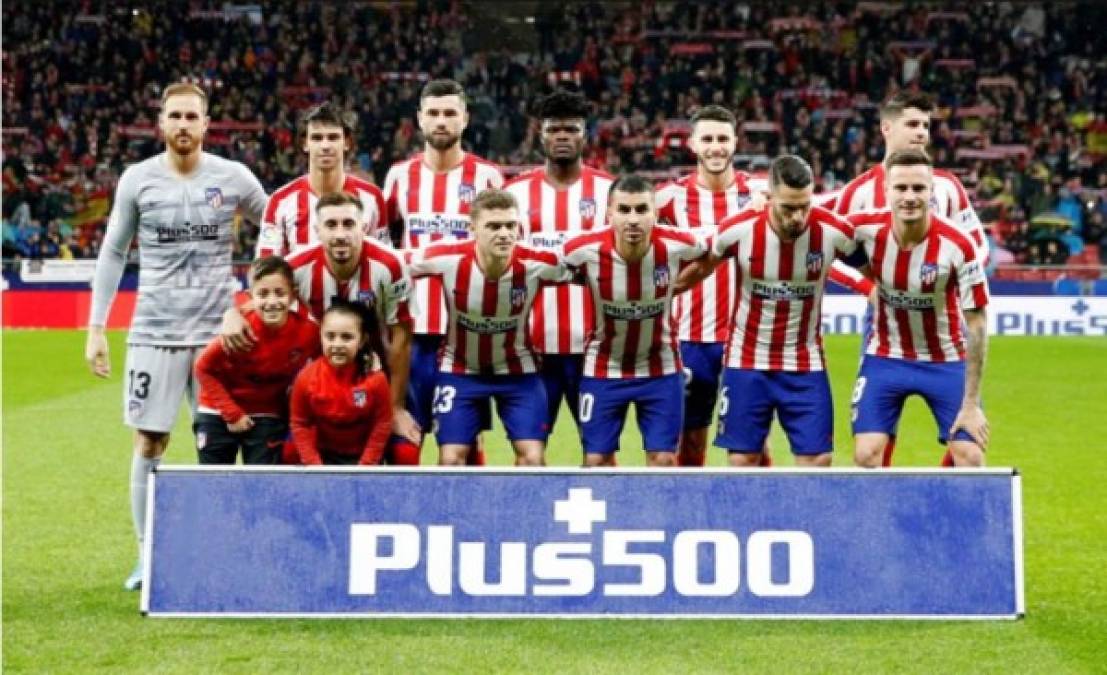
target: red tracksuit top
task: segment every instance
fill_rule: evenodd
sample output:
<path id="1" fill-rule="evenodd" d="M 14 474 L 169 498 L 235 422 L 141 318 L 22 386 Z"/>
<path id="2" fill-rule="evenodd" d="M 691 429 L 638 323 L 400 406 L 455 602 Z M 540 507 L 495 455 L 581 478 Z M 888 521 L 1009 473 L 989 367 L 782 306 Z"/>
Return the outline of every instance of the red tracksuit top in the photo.
<path id="1" fill-rule="evenodd" d="M 360 377 L 354 364 L 335 369 L 325 357 L 321 357 L 303 369 L 293 384 L 290 421 L 294 443 L 304 464 L 322 464 L 321 451 L 335 454 L 359 456 L 359 463 L 363 465 L 379 464 L 391 432 L 392 410 L 389 382 L 382 371 L 373 371 Z"/>
<path id="2" fill-rule="evenodd" d="M 275 329 L 265 325 L 258 313 L 251 311 L 245 318 L 259 340 L 249 352 L 230 354 L 224 351 L 219 338 L 214 339 L 202 352 L 195 366 L 195 374 L 200 385 L 199 404 L 201 410 L 217 411 L 226 422 L 235 423 L 246 415 L 287 416 L 287 391 L 306 362 L 320 354 L 320 336 L 318 324 L 302 308 L 291 311 L 285 324 Z"/>

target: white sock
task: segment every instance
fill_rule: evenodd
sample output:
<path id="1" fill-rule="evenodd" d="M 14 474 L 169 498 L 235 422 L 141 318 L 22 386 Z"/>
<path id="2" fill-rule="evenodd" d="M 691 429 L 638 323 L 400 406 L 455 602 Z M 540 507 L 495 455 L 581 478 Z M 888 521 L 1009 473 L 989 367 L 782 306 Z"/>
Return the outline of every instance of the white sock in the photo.
<path id="1" fill-rule="evenodd" d="M 147 480 L 149 475 L 160 463 L 160 458 L 150 459 L 144 458 L 138 455 L 133 455 L 130 482 L 131 509 L 138 547 L 138 558 L 142 559 L 144 552 L 144 542 L 146 518 Z"/>

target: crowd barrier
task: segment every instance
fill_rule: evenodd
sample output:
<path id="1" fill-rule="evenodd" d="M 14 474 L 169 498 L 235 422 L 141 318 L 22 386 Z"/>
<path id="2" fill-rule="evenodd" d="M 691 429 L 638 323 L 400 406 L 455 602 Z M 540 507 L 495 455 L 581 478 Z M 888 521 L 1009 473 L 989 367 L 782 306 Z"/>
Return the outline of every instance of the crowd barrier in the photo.
<path id="1" fill-rule="evenodd" d="M 160 617 L 496 617 L 625 618 L 1010 619 L 1024 615 L 1020 476 L 1011 469 L 926 470 L 649 470 L 380 468 L 162 467 L 150 479 L 142 611 Z"/>

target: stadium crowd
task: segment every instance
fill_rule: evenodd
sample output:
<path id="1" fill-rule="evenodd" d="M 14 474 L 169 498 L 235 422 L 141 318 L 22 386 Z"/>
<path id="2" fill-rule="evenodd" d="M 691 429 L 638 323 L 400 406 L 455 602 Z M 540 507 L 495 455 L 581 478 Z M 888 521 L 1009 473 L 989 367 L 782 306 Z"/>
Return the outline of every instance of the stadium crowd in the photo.
<path id="1" fill-rule="evenodd" d="M 970 190 L 990 234 L 994 264 L 1107 263 L 1107 119 L 1107 40 L 1101 30 L 1107 10 L 1099 3 L 971 4 L 821 3 L 804 8 L 755 3 L 579 3 L 551 6 L 528 20 L 496 23 L 492 31 L 480 7 L 451 2 L 329 4 L 281 0 L 262 4 L 260 13 L 209 8 L 194 3 L 163 3 L 140 8 L 101 2 L 47 2 L 3 8 L 3 251 L 9 257 L 94 257 L 99 249 L 113 189 L 124 167 L 157 151 L 155 120 L 161 83 L 191 77 L 213 92 L 208 143 L 216 152 L 248 164 L 269 192 L 304 171 L 305 159 L 295 146 L 295 119 L 306 106 L 328 98 L 358 113 L 356 169 L 381 183 L 389 167 L 422 145 L 414 119 L 421 84 L 434 77 L 454 77 L 467 87 L 472 118 L 464 140 L 473 151 L 515 171 L 542 160 L 530 107 L 536 96 L 565 81 L 580 87 L 594 105 L 588 126 L 588 163 L 613 173 L 635 170 L 662 180 L 692 162 L 685 145 L 688 116 L 707 103 L 721 103 L 736 113 L 743 129 L 738 160 L 756 171 L 781 151 L 807 157 L 823 191 L 834 190 L 881 158 L 876 104 L 899 89 L 918 87 L 935 95 L 941 108 L 931 140 L 935 163 L 956 172 Z M 519 32 L 535 45 L 526 52 L 499 47 L 489 41 L 499 30 L 507 40 Z M 243 227 L 235 254 L 248 260 L 257 233 Z"/>

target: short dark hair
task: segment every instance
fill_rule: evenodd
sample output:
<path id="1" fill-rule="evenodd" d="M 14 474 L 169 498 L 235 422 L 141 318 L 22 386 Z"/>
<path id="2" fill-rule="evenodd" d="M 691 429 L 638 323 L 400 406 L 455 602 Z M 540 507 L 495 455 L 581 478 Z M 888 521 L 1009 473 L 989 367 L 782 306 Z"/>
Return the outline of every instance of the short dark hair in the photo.
<path id="1" fill-rule="evenodd" d="M 249 278 L 251 286 L 262 278 L 275 274 L 282 276 L 293 288 L 295 284 L 292 268 L 283 257 L 271 255 L 256 259 L 251 264 L 249 272 Z"/>
<path id="2" fill-rule="evenodd" d="M 313 123 L 331 125 L 341 127 L 346 138 L 353 138 L 356 130 L 357 118 L 352 112 L 344 111 L 331 102 L 325 102 L 310 109 L 302 116 L 300 131 L 302 141 L 306 136 L 309 125 Z"/>
<path id="3" fill-rule="evenodd" d="M 470 208 L 470 216 L 471 222 L 475 222 L 478 218 L 479 214 L 486 210 L 495 209 L 518 209 L 518 204 L 516 199 L 512 193 L 500 189 L 490 188 L 481 191 L 473 201 Z"/>
<path id="4" fill-rule="evenodd" d="M 924 165 L 930 167 L 934 165 L 928 154 L 919 149 L 912 148 L 899 150 L 892 153 L 887 157 L 884 163 L 886 169 L 890 169 L 894 166 L 917 166 Z"/>
<path id="5" fill-rule="evenodd" d="M 562 89 L 557 89 L 540 100 L 538 107 L 538 115 L 540 119 L 558 119 L 587 118 L 590 112 L 590 107 L 588 101 L 581 93 Z"/>
<path id="6" fill-rule="evenodd" d="M 690 122 L 693 127 L 700 121 L 716 121 L 726 123 L 731 125 L 733 129 L 737 130 L 737 118 L 732 112 L 723 106 L 713 104 L 699 108 L 691 117 Z"/>
<path id="7" fill-rule="evenodd" d="M 929 114 L 933 112 L 934 104 L 930 96 L 921 92 L 900 92 L 889 98 L 880 106 L 879 113 L 880 120 L 892 120 L 900 117 L 907 108 L 915 108 Z"/>
<path id="8" fill-rule="evenodd" d="M 609 190 L 608 200 L 610 202 L 616 192 L 630 193 L 634 194 L 648 192 L 652 194 L 654 187 L 650 181 L 637 174 L 625 174 L 620 176 L 614 181 Z"/>
<path id="9" fill-rule="evenodd" d="M 458 95 L 464 102 L 464 89 L 460 83 L 451 79 L 436 79 L 428 82 L 423 88 L 420 94 L 420 102 L 429 97 L 436 97 L 452 95 Z"/>
<path id="10" fill-rule="evenodd" d="M 322 195 L 316 204 L 315 209 L 316 213 L 320 213 L 323 208 L 333 206 L 354 205 L 359 212 L 363 211 L 362 201 L 355 196 L 347 192 L 334 192 Z"/>
<path id="11" fill-rule="evenodd" d="M 807 161 L 797 155 L 782 155 L 775 158 L 771 163 L 769 169 L 769 180 L 770 190 L 782 185 L 795 189 L 804 189 L 814 182 L 813 172 Z"/>

